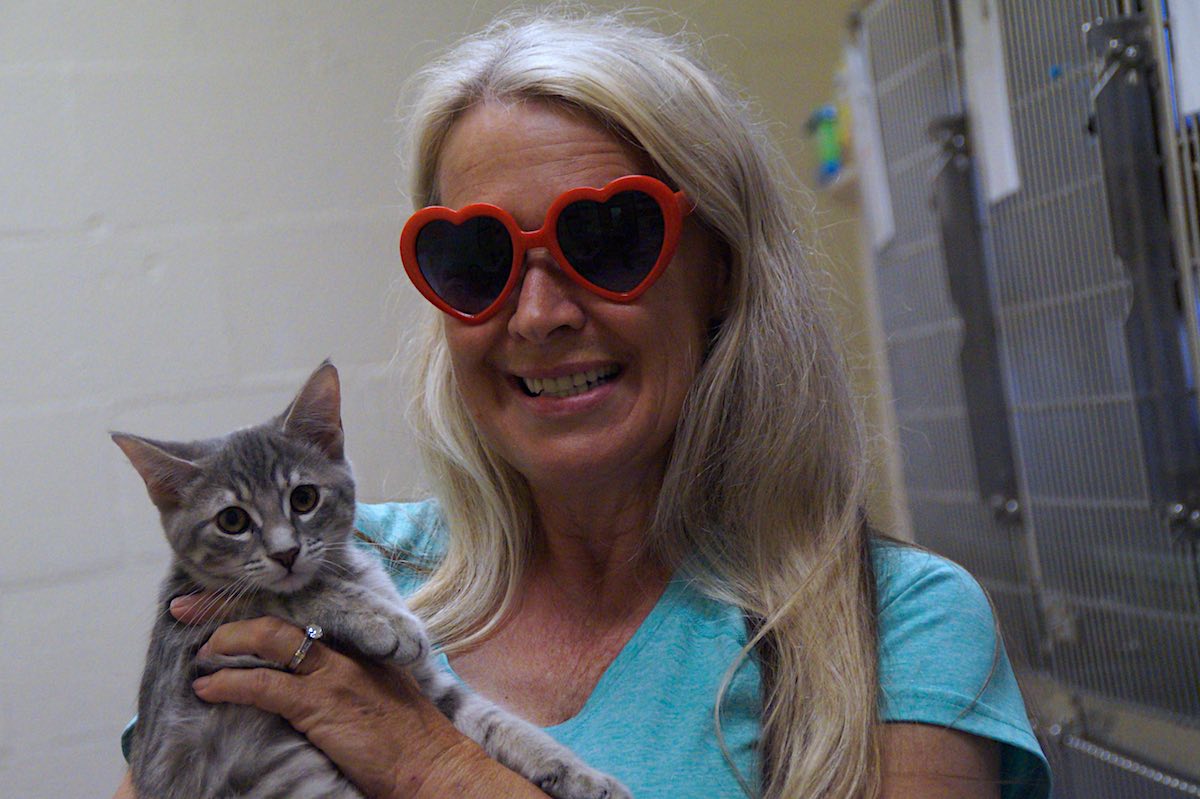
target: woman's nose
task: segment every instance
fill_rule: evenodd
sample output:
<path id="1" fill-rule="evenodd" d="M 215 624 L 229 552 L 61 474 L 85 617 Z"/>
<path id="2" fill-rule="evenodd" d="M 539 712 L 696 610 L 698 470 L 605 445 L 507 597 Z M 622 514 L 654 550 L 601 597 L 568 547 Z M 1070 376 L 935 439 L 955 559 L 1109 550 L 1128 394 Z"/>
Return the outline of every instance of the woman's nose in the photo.
<path id="1" fill-rule="evenodd" d="M 508 323 L 509 332 L 516 336 L 534 341 L 543 340 L 559 330 L 581 329 L 586 317 L 578 294 L 584 290 L 575 284 L 558 265 L 548 250 L 540 248 L 527 252 L 521 282 L 516 292 L 517 304 Z"/>

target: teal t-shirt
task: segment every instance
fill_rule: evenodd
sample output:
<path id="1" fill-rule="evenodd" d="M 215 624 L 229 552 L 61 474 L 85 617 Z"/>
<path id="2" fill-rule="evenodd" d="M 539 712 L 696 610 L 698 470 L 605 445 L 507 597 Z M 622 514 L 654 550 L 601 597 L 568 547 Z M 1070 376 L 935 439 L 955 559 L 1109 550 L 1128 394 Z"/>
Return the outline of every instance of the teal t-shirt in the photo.
<path id="1" fill-rule="evenodd" d="M 684 579 L 672 581 L 649 615 L 604 673 L 579 715 L 546 731 L 578 753 L 586 762 L 621 779 L 638 799 L 742 797 L 737 773 L 757 784 L 761 678 L 754 659 L 744 661 L 728 687 L 721 706 L 721 733 L 737 772 L 722 752 L 713 718 L 717 691 L 748 637 L 742 611 L 702 595 Z M 1042 799 L 1049 795 L 1049 768 L 1030 725 L 1004 646 L 997 647 L 994 617 L 982 589 L 964 570 L 935 555 L 904 546 L 876 542 L 871 551 L 878 584 L 881 716 L 885 721 L 930 723 L 997 740 L 1002 746 L 1001 774 L 1003 799 Z M 437 504 L 429 502 L 359 506 L 357 526 L 369 539 L 435 562 L 445 540 Z M 402 593 L 412 593 L 423 580 L 420 572 L 395 566 L 393 576 Z"/>

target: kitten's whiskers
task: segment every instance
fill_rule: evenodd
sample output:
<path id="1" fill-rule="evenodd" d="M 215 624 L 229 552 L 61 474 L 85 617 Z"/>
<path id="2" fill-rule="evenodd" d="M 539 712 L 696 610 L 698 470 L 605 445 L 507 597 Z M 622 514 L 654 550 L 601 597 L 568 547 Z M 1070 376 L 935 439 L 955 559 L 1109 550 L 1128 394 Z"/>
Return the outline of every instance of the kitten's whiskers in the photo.
<path id="1" fill-rule="evenodd" d="M 338 576 L 351 581 L 355 579 L 355 572 L 345 564 L 343 559 L 339 557 L 351 544 L 345 540 L 335 542 L 323 542 L 323 549 L 320 554 L 322 559 L 321 570 L 327 570 Z"/>
<path id="2" fill-rule="evenodd" d="M 202 618 L 218 617 L 226 615 L 227 610 L 235 609 L 242 599 L 253 595 L 257 590 L 250 577 L 241 576 L 232 582 L 211 593 L 206 594 L 204 598 L 197 606 L 195 611 Z M 183 622 L 176 621 L 174 626 L 180 626 Z"/>

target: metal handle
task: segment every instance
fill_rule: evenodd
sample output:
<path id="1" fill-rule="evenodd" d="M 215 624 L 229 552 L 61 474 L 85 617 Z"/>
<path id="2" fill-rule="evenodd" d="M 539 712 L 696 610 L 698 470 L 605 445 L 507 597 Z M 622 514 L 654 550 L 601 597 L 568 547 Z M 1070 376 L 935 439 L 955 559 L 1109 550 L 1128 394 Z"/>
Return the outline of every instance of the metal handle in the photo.
<path id="1" fill-rule="evenodd" d="M 934 181 L 934 203 L 937 210 L 951 297 L 964 323 L 964 336 L 959 358 L 979 490 L 982 500 L 1002 523 L 1020 524 L 1021 512 L 1009 424 L 1009 412 L 1004 390 L 992 303 L 985 263 L 982 232 L 976 208 L 977 196 L 965 116 L 950 116 L 934 121 L 929 133 L 941 143 L 945 157 Z"/>
<path id="2" fill-rule="evenodd" d="M 1088 48 L 1100 61 L 1092 92 L 1094 128 L 1100 148 L 1114 249 L 1129 275 L 1134 295 L 1125 329 L 1143 444 L 1143 457 L 1152 495 L 1162 508 L 1168 525 L 1179 534 L 1200 532 L 1200 421 L 1196 418 L 1194 394 L 1186 366 L 1184 323 L 1179 297 L 1179 275 L 1173 260 L 1154 108 L 1155 66 L 1151 59 L 1148 24 L 1142 14 L 1098 20 L 1084 27 Z"/>

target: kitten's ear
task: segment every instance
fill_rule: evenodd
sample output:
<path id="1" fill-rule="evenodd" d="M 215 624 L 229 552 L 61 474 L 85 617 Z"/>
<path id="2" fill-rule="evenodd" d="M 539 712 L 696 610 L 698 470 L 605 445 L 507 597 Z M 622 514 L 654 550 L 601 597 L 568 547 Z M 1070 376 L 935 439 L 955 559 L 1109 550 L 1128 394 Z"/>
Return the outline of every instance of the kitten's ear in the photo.
<path id="1" fill-rule="evenodd" d="M 316 446 L 332 460 L 339 461 L 344 459 L 344 436 L 340 413 L 340 384 L 337 370 L 327 359 L 310 377 L 282 418 L 282 429 L 287 434 L 296 436 Z"/>
<path id="2" fill-rule="evenodd" d="M 162 511 L 172 510 L 180 504 L 184 487 L 201 472 L 200 467 L 185 458 L 173 454 L 165 448 L 170 445 L 123 433 L 111 433 L 112 439 L 123 451 L 144 481 L 152 502 Z"/>

